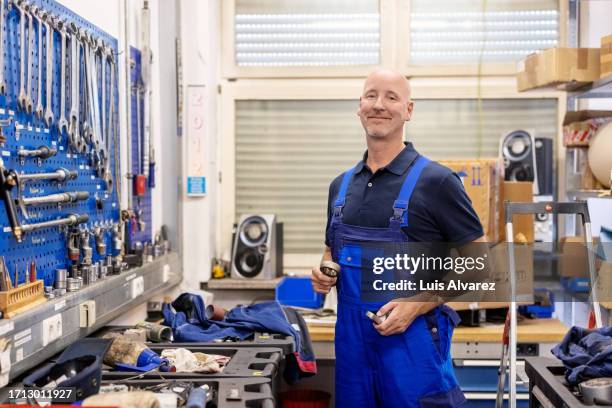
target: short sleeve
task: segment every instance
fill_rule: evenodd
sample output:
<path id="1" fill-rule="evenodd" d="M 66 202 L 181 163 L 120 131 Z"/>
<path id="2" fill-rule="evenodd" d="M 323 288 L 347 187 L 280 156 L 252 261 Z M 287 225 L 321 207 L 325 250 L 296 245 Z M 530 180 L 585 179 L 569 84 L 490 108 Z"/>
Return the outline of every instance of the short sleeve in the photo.
<path id="1" fill-rule="evenodd" d="M 442 235 L 446 241 L 461 245 L 476 240 L 484 235 L 483 227 L 476 213 L 459 177 L 456 173 L 451 173 L 446 175 L 439 187 L 436 203 L 438 204 L 433 208 L 434 217 Z"/>
<path id="2" fill-rule="evenodd" d="M 325 235 L 325 245 L 331 248 L 331 242 L 329 242 L 329 229 L 331 224 L 332 214 L 332 202 L 335 197 L 337 193 L 337 179 L 330 183 L 328 194 L 327 211 L 327 219 Z"/>

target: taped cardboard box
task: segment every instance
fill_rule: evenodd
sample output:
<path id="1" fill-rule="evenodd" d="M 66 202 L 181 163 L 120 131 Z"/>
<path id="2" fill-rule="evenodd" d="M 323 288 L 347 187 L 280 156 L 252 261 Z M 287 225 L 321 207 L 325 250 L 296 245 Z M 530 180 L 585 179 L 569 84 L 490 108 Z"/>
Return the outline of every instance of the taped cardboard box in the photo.
<path id="1" fill-rule="evenodd" d="M 508 307 L 511 297 L 509 266 L 507 251 L 508 244 L 501 243 L 494 246 L 490 249 L 491 271 L 489 278 L 491 282 L 495 282 L 495 291 L 487 292 L 477 301 L 467 301 L 467 299 L 474 300 L 474 295 L 467 294 L 464 298 L 460 297 L 446 304 L 456 310 L 494 309 L 499 308 Z M 515 255 L 515 265 L 517 289 L 517 301 L 521 304 L 533 304 L 534 283 L 534 268 L 533 245 L 514 245 Z"/>
<path id="2" fill-rule="evenodd" d="M 600 78 L 600 48 L 551 48 L 530 55 L 518 63 L 517 90 L 522 91 L 550 85 L 560 85 L 559 88 L 564 89 L 566 85 L 575 86 L 592 82 Z"/>
<path id="3" fill-rule="evenodd" d="M 600 127 L 612 121 L 612 111 L 602 110 L 581 110 L 579 111 L 571 111 L 566 113 L 563 122 L 563 143 L 565 147 L 588 147 L 590 139 L 593 137 Z"/>
<path id="4" fill-rule="evenodd" d="M 603 78 L 612 75 L 612 34 L 601 38 L 600 63 L 600 77 Z"/>
<path id="5" fill-rule="evenodd" d="M 580 278 L 589 277 L 588 261 L 586 245 L 583 237 L 579 236 L 570 236 L 566 237 L 562 237 L 560 243 L 560 253 L 558 265 L 559 270 L 558 271 L 560 276 L 565 277 L 575 277 Z M 595 258 L 595 267 L 597 271 L 601 264 L 601 259 L 597 258 L 595 252 L 599 241 L 599 237 L 593 237 L 593 255 Z"/>
<path id="6" fill-rule="evenodd" d="M 501 191 L 501 204 L 500 213 L 499 232 L 500 240 L 503 241 L 506 239 L 505 230 L 505 201 L 514 202 L 518 202 L 533 203 L 533 182 L 503 181 Z M 514 242 L 530 243 L 534 242 L 534 215 L 522 214 L 524 215 L 514 215 L 513 220 Z"/>
<path id="7" fill-rule="evenodd" d="M 449 168 L 458 174 L 462 181 L 468 195 L 484 229 L 485 235 L 489 243 L 497 243 L 499 240 L 500 195 L 502 166 L 501 160 L 497 158 L 489 159 L 459 160 L 452 160 L 440 161 L 441 164 Z"/>

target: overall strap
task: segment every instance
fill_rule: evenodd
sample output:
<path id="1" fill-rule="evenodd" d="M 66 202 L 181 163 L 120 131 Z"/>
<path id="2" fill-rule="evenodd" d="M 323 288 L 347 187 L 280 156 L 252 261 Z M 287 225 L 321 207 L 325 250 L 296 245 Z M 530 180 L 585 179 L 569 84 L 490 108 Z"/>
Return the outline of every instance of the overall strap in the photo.
<path id="1" fill-rule="evenodd" d="M 430 163 L 429 159 L 423 156 L 419 156 L 408 172 L 398 196 L 393 205 L 393 215 L 391 219 L 391 223 L 401 223 L 402 228 L 408 226 L 408 205 L 415 187 L 424 168 Z"/>
<path id="2" fill-rule="evenodd" d="M 333 205 L 333 216 L 341 216 L 344 205 L 346 199 L 346 195 L 350 182 L 355 171 L 356 165 L 354 167 L 345 172 L 342 181 L 338 194 Z"/>

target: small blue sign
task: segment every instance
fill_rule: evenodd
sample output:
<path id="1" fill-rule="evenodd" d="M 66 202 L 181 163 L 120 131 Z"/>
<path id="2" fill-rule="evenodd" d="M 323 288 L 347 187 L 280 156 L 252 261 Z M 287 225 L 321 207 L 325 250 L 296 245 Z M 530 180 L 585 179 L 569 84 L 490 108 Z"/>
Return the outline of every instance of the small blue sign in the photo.
<path id="1" fill-rule="evenodd" d="M 206 195 L 206 177 L 187 177 L 187 195 Z"/>

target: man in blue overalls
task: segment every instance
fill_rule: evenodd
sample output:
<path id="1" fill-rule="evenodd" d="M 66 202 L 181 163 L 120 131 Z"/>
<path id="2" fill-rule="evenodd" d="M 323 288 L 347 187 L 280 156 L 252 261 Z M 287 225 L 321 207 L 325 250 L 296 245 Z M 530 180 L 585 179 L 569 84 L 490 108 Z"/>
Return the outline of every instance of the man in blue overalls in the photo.
<path id="1" fill-rule="evenodd" d="M 377 325 L 365 315 L 373 305 L 360 300 L 361 251 L 367 242 L 450 242 L 460 245 L 475 241 L 485 241 L 482 227 L 458 176 L 450 170 L 418 154 L 411 143 L 403 143 L 404 123 L 410 120 L 413 108 L 408 80 L 398 72 L 380 68 L 367 77 L 360 100 L 358 114 L 366 134 L 367 150 L 362 160 L 356 166 L 339 176 L 331 183 L 329 191 L 326 243 L 323 260 L 333 260 L 341 265 L 338 286 L 338 314 L 335 336 L 336 374 L 336 407 L 457 407 L 466 402 L 454 374 L 450 353 L 452 332 L 459 319 L 456 313 L 436 297 L 424 295 L 419 302 L 398 300 L 381 303 L 377 311 L 378 316 L 389 315 L 383 323 Z M 318 293 L 327 293 L 336 283 L 336 278 L 329 278 L 316 267 L 312 270 L 312 285 Z"/>

